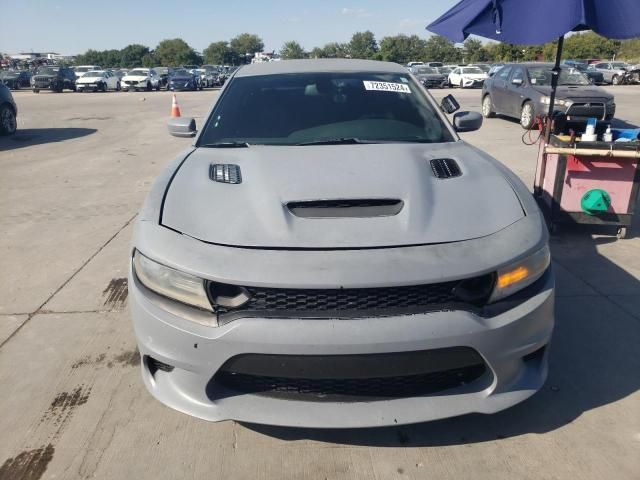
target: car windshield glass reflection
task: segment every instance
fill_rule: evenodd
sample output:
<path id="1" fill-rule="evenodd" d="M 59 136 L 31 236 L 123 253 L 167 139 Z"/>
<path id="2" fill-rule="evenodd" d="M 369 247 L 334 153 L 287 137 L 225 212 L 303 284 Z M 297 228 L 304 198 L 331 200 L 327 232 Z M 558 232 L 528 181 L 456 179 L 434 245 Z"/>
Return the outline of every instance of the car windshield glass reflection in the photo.
<path id="1" fill-rule="evenodd" d="M 453 142 L 452 135 L 422 91 L 407 75 L 374 73 L 306 73 L 242 77 L 233 81 L 212 114 L 199 141 L 200 146 L 232 142 L 274 145 L 296 145 L 325 142 L 349 141 L 353 143 L 394 142 Z"/>
<path id="2" fill-rule="evenodd" d="M 148 71 L 142 70 L 133 70 L 129 72 L 128 75 L 133 76 L 146 76 L 148 75 Z"/>
<path id="3" fill-rule="evenodd" d="M 589 80 L 577 69 L 572 68 L 570 69 L 562 69 L 559 77 L 558 84 L 562 86 L 577 85 L 590 85 Z M 553 73 L 550 67 L 530 67 L 528 71 L 531 84 L 538 86 L 551 86 L 551 81 Z"/>

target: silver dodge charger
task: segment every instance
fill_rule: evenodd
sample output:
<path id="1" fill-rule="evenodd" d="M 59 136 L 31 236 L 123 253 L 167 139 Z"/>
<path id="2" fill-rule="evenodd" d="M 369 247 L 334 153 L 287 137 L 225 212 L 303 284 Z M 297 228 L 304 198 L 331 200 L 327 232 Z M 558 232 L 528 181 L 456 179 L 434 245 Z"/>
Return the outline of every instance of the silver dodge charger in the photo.
<path id="1" fill-rule="evenodd" d="M 211 421 L 232 420 L 271 425 L 341 428 L 407 424 L 475 412 L 494 413 L 521 402 L 541 388 L 547 375 L 548 348 L 554 324 L 554 282 L 544 220 L 527 188 L 510 170 L 488 155 L 461 140 L 456 133 L 478 129 L 483 121 L 476 112 L 459 112 L 447 119 L 459 106 L 450 95 L 439 105 L 406 69 L 391 63 L 351 60 L 301 60 L 243 66 L 227 82 L 197 133 L 194 119 L 182 117 L 168 123 L 173 136 L 196 136 L 192 145 L 169 165 L 153 186 L 139 216 L 130 253 L 130 308 L 142 361 L 143 382 L 154 397 L 174 409 Z"/>

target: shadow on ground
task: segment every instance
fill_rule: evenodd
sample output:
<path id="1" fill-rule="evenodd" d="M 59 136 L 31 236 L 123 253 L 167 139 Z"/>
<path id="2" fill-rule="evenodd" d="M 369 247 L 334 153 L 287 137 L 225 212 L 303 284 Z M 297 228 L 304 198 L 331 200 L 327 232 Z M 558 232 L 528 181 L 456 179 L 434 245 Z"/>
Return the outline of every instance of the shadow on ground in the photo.
<path id="1" fill-rule="evenodd" d="M 4 137 L 0 137 L 0 151 L 10 150 L 35 145 L 60 142 L 90 135 L 95 133 L 98 129 L 88 128 L 39 128 L 37 129 L 20 129 L 13 135 Z"/>
<path id="2" fill-rule="evenodd" d="M 551 346 L 550 371 L 546 385 L 532 398 L 508 410 L 492 415 L 475 414 L 434 422 L 398 427 L 339 430 L 285 428 L 244 424 L 247 428 L 263 434 L 285 440 L 300 440 L 304 439 L 341 444 L 386 447 L 406 446 L 410 447 L 456 445 L 483 442 L 529 434 L 541 434 L 558 429 L 572 422 L 586 412 L 621 400 L 640 389 L 640 357 L 636 354 L 640 341 L 640 280 L 598 252 L 598 248 L 616 240 L 615 229 L 595 229 L 583 226 L 566 226 L 551 241 L 558 283 L 556 306 L 556 326 Z M 632 230 L 637 234 L 640 226 L 637 218 Z"/>

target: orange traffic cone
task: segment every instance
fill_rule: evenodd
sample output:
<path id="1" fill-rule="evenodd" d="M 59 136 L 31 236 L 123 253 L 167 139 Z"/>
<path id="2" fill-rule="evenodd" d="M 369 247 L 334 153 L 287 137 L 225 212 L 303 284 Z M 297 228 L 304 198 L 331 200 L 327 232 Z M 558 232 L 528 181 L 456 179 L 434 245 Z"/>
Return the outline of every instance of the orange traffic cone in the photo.
<path id="1" fill-rule="evenodd" d="M 181 114 L 180 109 L 178 105 L 175 93 L 174 92 L 173 96 L 171 112 L 171 117 L 181 117 Z"/>

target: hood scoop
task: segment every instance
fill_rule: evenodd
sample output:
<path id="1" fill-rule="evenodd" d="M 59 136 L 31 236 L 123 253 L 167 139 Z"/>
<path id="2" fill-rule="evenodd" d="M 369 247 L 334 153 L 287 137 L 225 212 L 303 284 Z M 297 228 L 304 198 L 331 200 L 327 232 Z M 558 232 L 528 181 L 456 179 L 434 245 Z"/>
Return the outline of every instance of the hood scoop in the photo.
<path id="1" fill-rule="evenodd" d="M 398 214 L 404 206 L 404 201 L 396 199 L 337 199 L 335 200 L 321 200 L 289 202 L 286 206 L 293 215 L 303 218 L 362 218 L 373 217 L 394 216 Z"/>
<path id="2" fill-rule="evenodd" d="M 242 179 L 240 167 L 238 165 L 230 164 L 211 164 L 209 170 L 209 176 L 211 180 L 221 183 L 236 184 L 242 183 Z"/>
<path id="3" fill-rule="evenodd" d="M 463 175 L 456 161 L 452 159 L 445 158 L 443 159 L 437 159 L 431 160 L 431 167 L 434 174 L 436 178 L 441 179 L 445 179 L 457 177 Z"/>

